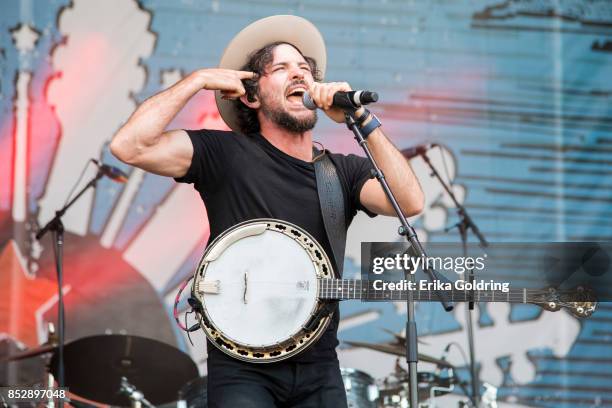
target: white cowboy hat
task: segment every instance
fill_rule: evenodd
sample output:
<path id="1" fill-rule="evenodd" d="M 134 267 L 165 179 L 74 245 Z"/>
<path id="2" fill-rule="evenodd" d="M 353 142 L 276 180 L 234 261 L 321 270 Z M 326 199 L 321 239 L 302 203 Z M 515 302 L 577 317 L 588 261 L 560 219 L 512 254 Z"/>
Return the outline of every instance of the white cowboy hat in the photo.
<path id="1" fill-rule="evenodd" d="M 255 21 L 238 33 L 227 46 L 220 60 L 219 68 L 239 70 L 247 63 L 247 59 L 250 54 L 273 42 L 285 42 L 293 45 L 301 51 L 303 55 L 313 58 L 316 62 L 321 78 L 325 76 L 326 62 L 326 48 L 322 35 L 314 25 L 304 18 L 292 15 L 275 15 Z M 215 91 L 215 97 L 218 110 L 225 123 L 236 132 L 241 133 L 236 112 L 233 101 L 222 99 L 220 91 Z"/>

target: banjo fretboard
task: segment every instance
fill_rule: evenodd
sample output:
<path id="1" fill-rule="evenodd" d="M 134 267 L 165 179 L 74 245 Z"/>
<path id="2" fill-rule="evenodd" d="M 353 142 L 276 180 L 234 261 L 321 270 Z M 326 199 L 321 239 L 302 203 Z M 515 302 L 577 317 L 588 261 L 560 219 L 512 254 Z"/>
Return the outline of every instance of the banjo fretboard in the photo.
<path id="1" fill-rule="evenodd" d="M 411 294 L 415 301 L 438 301 L 435 290 L 421 290 L 416 288 L 412 290 L 403 289 L 375 289 L 373 281 L 357 279 L 320 279 L 318 295 L 321 299 L 345 300 L 356 299 L 371 301 L 406 301 Z M 464 290 L 452 289 L 440 291 L 448 300 L 458 302 L 465 302 L 469 301 L 480 302 L 538 303 L 546 302 L 547 290 L 523 289 L 511 289 L 507 291 L 495 290 Z"/>

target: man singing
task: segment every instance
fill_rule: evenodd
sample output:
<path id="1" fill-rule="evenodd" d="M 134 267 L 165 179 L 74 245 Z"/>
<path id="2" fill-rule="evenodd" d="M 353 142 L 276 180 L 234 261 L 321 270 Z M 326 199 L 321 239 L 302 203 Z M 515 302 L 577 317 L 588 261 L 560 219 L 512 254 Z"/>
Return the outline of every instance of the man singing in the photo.
<path id="1" fill-rule="evenodd" d="M 241 222 L 258 218 L 272 218 L 287 221 L 305 229 L 324 247 L 331 260 L 331 244 L 326 233 L 319 198 L 313 162 L 313 130 L 317 121 L 317 112 L 305 108 L 301 97 L 307 91 L 318 107 L 335 122 L 344 123 L 344 111 L 332 105 L 335 92 L 352 90 L 347 82 L 321 83 L 325 71 L 326 53 L 321 33 L 310 22 L 297 16 L 273 16 L 254 22 L 238 34 L 227 47 L 218 68 L 197 70 L 172 86 L 143 102 L 113 138 L 110 151 L 121 161 L 156 174 L 175 178 L 177 182 L 193 183 L 205 204 L 209 218 L 210 242 L 224 231 Z M 208 399 L 210 407 L 347 407 L 346 398 L 336 354 L 338 315 L 337 309 L 330 325 L 318 341 L 301 354 L 283 361 L 267 364 L 254 364 L 233 359 L 208 343 Z M 384 135 L 378 119 L 361 107 L 354 115 L 405 216 L 418 214 L 423 208 L 423 193 L 407 161 Z M 376 214 L 396 215 L 378 181 L 372 177 L 369 160 L 354 155 L 328 154 L 340 178 L 347 228 L 358 209 L 372 216 Z M 190 98 L 202 90 L 215 90 L 218 112 L 232 131 L 202 130 L 166 130 L 168 125 Z M 334 263 L 337 272 L 343 267 Z"/>

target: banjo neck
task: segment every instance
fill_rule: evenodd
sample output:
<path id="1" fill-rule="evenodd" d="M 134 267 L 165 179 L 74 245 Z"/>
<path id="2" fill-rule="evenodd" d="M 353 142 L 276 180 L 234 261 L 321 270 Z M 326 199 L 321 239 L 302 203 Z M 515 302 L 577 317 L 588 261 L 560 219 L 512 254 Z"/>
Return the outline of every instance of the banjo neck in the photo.
<path id="1" fill-rule="evenodd" d="M 372 281 L 357 279 L 319 279 L 318 298 L 326 300 L 344 300 L 355 299 L 371 301 L 404 301 L 408 299 L 408 295 L 412 294 L 414 301 L 439 301 L 434 290 L 381 289 L 377 290 L 373 288 Z M 498 302 L 521 303 L 542 303 L 544 295 L 549 293 L 545 290 L 523 289 L 511 289 L 507 291 L 495 290 L 467 290 L 449 289 L 443 291 L 448 300 L 455 302 Z"/>
<path id="2" fill-rule="evenodd" d="M 455 302 L 494 302 L 534 304 L 548 311 L 559 311 L 562 307 L 578 318 L 590 317 L 595 310 L 597 301 L 591 290 L 580 286 L 569 290 L 561 290 L 553 288 L 541 289 L 526 289 L 528 288 L 501 290 L 462 290 L 455 288 L 451 284 L 451 288 L 442 288 L 443 294 L 448 301 Z M 320 279 L 318 287 L 318 298 L 324 300 L 339 300 L 358 299 L 368 301 L 406 301 L 410 295 L 414 301 L 438 301 L 437 290 L 422 290 L 418 288 L 408 290 L 406 286 L 393 289 L 382 288 L 374 289 L 373 281 L 357 279 Z"/>

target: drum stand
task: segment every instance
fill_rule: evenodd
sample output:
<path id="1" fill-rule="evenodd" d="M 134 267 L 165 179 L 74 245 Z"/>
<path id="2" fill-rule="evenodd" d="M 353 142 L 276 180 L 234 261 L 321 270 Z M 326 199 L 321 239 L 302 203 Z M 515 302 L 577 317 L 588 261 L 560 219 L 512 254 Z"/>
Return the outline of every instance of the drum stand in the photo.
<path id="1" fill-rule="evenodd" d="M 354 112 L 345 111 L 345 121 L 347 126 L 353 133 L 355 139 L 362 148 L 371 163 L 376 177 L 380 183 L 386 195 L 393 207 L 401 223 L 397 233 L 405 238 L 410 245 L 409 251 L 411 251 L 415 257 L 426 257 L 426 254 L 421 244 L 413 227 L 409 224 L 387 182 L 383 173 L 377 164 L 370 151 L 366 140 L 363 136 L 353 117 Z M 418 395 L 417 372 L 418 352 L 417 331 L 415 318 L 414 301 L 414 296 L 412 291 L 408 289 L 407 294 L 406 350 L 406 359 L 408 364 L 410 408 L 418 408 Z M 451 311 L 453 308 L 453 304 L 443 297 L 441 292 L 435 290 L 435 295 L 446 311 Z M 423 268 L 430 281 L 440 280 L 437 274 L 431 267 Z M 414 274 L 407 270 L 405 270 L 406 279 L 414 283 Z"/>
<path id="2" fill-rule="evenodd" d="M 132 408 L 155 408 L 144 396 L 144 394 L 140 391 L 128 381 L 126 377 L 121 377 L 121 384 L 119 392 L 126 396 L 130 399 Z"/>
<path id="3" fill-rule="evenodd" d="M 481 248 L 485 248 L 489 245 L 484 236 L 469 215 L 465 207 L 459 203 L 450 187 L 445 183 L 425 152 L 419 154 L 431 170 L 431 175 L 436 178 L 452 200 L 454 204 L 460 221 L 453 226 L 446 229 L 447 233 L 451 229 L 457 227 L 459 232 L 462 244 L 463 256 L 467 258 L 467 234 L 470 228 L 479 241 Z M 480 394 L 480 382 L 476 366 L 472 314 L 474 307 L 474 301 L 470 299 L 468 308 L 466 308 L 466 324 L 470 359 L 469 359 L 472 393 L 470 399 L 474 407 L 479 406 Z M 468 279 L 470 282 L 474 281 L 473 269 L 468 271 Z"/>

